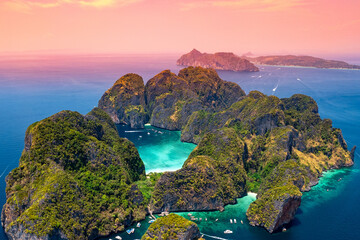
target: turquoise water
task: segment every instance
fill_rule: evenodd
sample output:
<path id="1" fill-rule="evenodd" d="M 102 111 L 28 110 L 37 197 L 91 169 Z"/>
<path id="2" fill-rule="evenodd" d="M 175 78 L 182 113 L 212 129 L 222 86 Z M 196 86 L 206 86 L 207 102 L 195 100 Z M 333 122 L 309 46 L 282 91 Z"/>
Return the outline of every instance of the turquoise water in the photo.
<path id="1" fill-rule="evenodd" d="M 120 136 L 125 137 L 135 144 L 145 165 L 146 173 L 155 172 L 173 171 L 181 168 L 184 162 L 195 147 L 197 145 L 190 143 L 184 143 L 180 141 L 181 131 L 170 131 L 150 126 L 145 126 L 145 129 L 141 130 L 136 129 L 132 129 L 128 126 L 122 125 L 118 125 L 118 129 Z"/>
<path id="2" fill-rule="evenodd" d="M 181 68 L 175 66 L 176 56 L 150 56 L 128 55 L 126 56 L 88 56 L 44 57 L 17 59 L 19 58 L 0 58 L 0 204 L 5 204 L 5 177 L 11 169 L 16 167 L 24 145 L 24 134 L 27 127 L 32 123 L 65 109 L 73 110 L 85 114 L 95 106 L 105 90 L 112 86 L 116 79 L 129 72 L 134 72 L 143 76 L 145 81 L 166 68 L 176 72 Z M 246 223 L 245 212 L 252 199 L 251 197 L 240 198 L 236 205 L 227 206 L 224 212 L 210 212 L 192 213 L 197 217 L 207 218 L 208 221 L 198 222 L 202 233 L 228 239 L 357 239 L 360 235 L 360 191 L 359 187 L 360 175 L 359 155 L 357 154 L 353 168 L 327 172 L 311 192 L 304 193 L 301 206 L 292 225 L 287 232 L 270 235 L 264 229 L 251 227 Z M 360 145 L 360 71 L 334 70 L 303 68 L 269 67 L 261 67 L 261 73 L 248 73 L 218 72 L 223 79 L 238 83 L 247 92 L 255 89 L 280 97 L 288 97 L 295 93 L 309 94 L 317 101 L 323 118 L 332 118 L 334 127 L 342 128 L 344 137 L 350 148 L 354 145 Z M 138 148 L 146 166 L 146 171 L 173 170 L 181 167 L 194 145 L 179 142 L 179 133 L 148 127 L 142 132 L 125 132 L 127 127 L 119 126 L 119 134 L 133 141 Z M 149 225 L 146 221 L 140 229 L 136 229 L 135 234 L 130 236 L 123 234 L 124 239 L 139 239 Z M 234 234 L 224 235 L 224 229 L 232 229 Z M 7 238 L 0 227 L 0 239 Z M 237 218 L 237 224 L 230 224 L 229 219 Z M 179 213 L 187 217 L 187 213 Z M 242 219 L 244 224 L 239 223 Z"/>

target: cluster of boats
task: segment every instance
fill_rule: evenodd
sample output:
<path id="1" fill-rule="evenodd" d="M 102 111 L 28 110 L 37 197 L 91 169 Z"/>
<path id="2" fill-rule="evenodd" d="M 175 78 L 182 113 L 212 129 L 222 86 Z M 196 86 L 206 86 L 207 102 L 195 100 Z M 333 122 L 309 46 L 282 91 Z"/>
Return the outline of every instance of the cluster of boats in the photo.
<path id="1" fill-rule="evenodd" d="M 129 235 L 134 233 L 135 232 L 135 228 L 131 228 L 125 231 L 127 232 L 125 233 L 129 234 Z M 141 223 L 139 221 L 136 225 L 137 228 L 140 228 L 141 227 Z M 118 236 L 116 236 L 115 239 L 122 240 L 122 237 Z M 155 220 L 153 219 L 152 219 L 148 222 L 150 223 L 154 222 L 156 219 Z M 113 239 L 108 239 L 111 240 Z"/>

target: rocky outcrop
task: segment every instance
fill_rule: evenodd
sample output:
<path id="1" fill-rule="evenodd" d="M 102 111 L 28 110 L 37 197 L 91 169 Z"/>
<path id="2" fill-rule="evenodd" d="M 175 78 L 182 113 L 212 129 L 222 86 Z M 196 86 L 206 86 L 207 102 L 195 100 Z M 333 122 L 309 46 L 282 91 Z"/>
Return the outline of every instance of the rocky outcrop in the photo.
<path id="1" fill-rule="evenodd" d="M 245 93 L 237 84 L 225 81 L 220 78 L 215 70 L 198 67 L 190 67 L 181 70 L 177 76 L 169 70 L 163 71 L 149 80 L 145 87 L 141 77 L 135 74 L 128 74 L 122 77 L 108 90 L 107 90 L 99 101 L 99 107 L 107 112 L 116 124 L 125 124 L 129 125 L 133 128 L 143 128 L 145 123 L 149 121 L 151 125 L 170 130 L 181 130 L 186 124 L 189 118 L 192 113 L 201 110 L 212 111 L 219 111 L 225 109 L 245 95 Z"/>
<path id="2" fill-rule="evenodd" d="M 245 95 L 244 91 L 236 84 L 224 81 L 218 75 L 214 69 L 206 69 L 199 67 L 189 67 L 181 70 L 178 75 L 173 73 L 168 70 L 163 71 L 147 82 L 145 89 L 147 106 L 147 110 L 150 117 L 150 124 L 154 126 L 171 130 L 180 130 L 184 127 L 192 113 L 201 110 L 205 110 L 210 112 L 217 111 L 227 108 L 235 102 Z"/>
<path id="3" fill-rule="evenodd" d="M 177 65 L 186 66 L 198 66 L 206 68 L 211 68 L 219 70 L 226 70 L 238 72 L 256 72 L 260 70 L 257 67 L 246 59 L 238 56 L 230 52 L 219 52 L 214 54 L 202 53 L 195 49 L 188 53 L 181 56 L 177 61 Z"/>
<path id="4" fill-rule="evenodd" d="M 255 64 L 271 65 L 294 66 L 308 67 L 325 68 L 348 69 L 360 69 L 360 66 L 356 65 L 352 65 L 342 61 L 330 60 L 309 56 L 282 55 L 275 55 L 271 56 L 248 57 L 244 57 L 251 62 Z"/>
<path id="5" fill-rule="evenodd" d="M 144 128 L 144 124 L 148 122 L 148 117 L 145 111 L 145 98 L 144 93 L 145 89 L 143 79 L 139 75 L 135 74 L 126 74 L 118 80 L 115 83 L 111 88 L 106 91 L 99 101 L 98 106 L 109 114 L 113 121 L 118 124 L 127 124 L 134 128 Z"/>
<path id="6" fill-rule="evenodd" d="M 141 239 L 144 240 L 153 240 L 157 239 L 160 240 L 164 239 L 173 240 L 190 240 L 199 239 L 201 235 L 199 229 L 196 224 L 178 215 L 174 214 L 170 214 L 164 217 L 158 218 L 155 222 L 151 224 L 146 232 Z"/>
<path id="7" fill-rule="evenodd" d="M 264 195 L 251 204 L 246 214 L 248 218 L 250 225 L 255 226 L 259 226 L 264 227 L 268 232 L 272 233 L 279 230 L 283 226 L 289 223 L 294 217 L 297 210 L 301 203 L 301 198 L 302 194 L 296 186 L 290 184 L 280 187 L 273 188 L 268 191 L 264 193 Z"/>
<path id="8" fill-rule="evenodd" d="M 354 146 L 353 147 L 351 150 L 350 154 L 352 161 L 354 161 L 356 148 L 358 147 Z"/>
<path id="9" fill-rule="evenodd" d="M 134 222 L 145 218 L 146 210 L 144 199 L 137 186 L 133 183 L 141 178 L 145 178 L 145 170 L 144 165 L 133 143 L 119 137 L 114 124 L 109 116 L 103 110 L 95 108 L 88 115 L 84 116 L 76 112 L 63 111 L 31 125 L 27 130 L 25 140 L 25 148 L 20 159 L 19 167 L 12 170 L 6 178 L 6 194 L 7 200 L 2 211 L 1 222 L 9 239 L 53 240 L 64 239 L 93 239 L 123 230 Z"/>

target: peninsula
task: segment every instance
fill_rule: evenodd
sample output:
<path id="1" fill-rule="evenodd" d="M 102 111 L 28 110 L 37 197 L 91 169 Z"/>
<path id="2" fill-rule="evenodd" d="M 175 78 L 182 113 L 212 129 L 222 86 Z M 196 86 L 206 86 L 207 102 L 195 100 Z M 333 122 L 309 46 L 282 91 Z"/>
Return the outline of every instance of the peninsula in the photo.
<path id="1" fill-rule="evenodd" d="M 202 53 L 195 49 L 194 49 L 188 53 L 181 56 L 177 61 L 177 65 L 184 66 L 198 66 L 206 68 L 212 68 L 218 70 L 225 70 L 237 72 L 256 72 L 260 70 L 256 66 L 246 59 L 229 52 L 220 52 L 212 54 L 206 53 Z"/>

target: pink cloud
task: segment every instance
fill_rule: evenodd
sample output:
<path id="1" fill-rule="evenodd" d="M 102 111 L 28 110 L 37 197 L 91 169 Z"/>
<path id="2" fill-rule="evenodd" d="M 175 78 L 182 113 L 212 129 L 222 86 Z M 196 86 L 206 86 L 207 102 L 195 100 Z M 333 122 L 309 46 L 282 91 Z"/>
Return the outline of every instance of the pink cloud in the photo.
<path id="1" fill-rule="evenodd" d="M 203 1 L 197 0 L 191 0 L 193 1 L 188 1 L 181 3 L 181 10 L 192 10 L 192 9 L 209 7 L 214 8 L 218 7 L 225 8 L 233 8 L 246 10 L 269 11 L 283 10 L 294 7 L 308 4 L 310 1 L 302 0 L 207 0 Z"/>
<path id="2" fill-rule="evenodd" d="M 30 12 L 34 8 L 52 8 L 61 6 L 66 5 L 73 5 L 99 8 L 117 6 L 124 6 L 139 2 L 144 0 L 4 0 L 1 4 L 9 9 L 17 11 L 26 12 Z"/>

